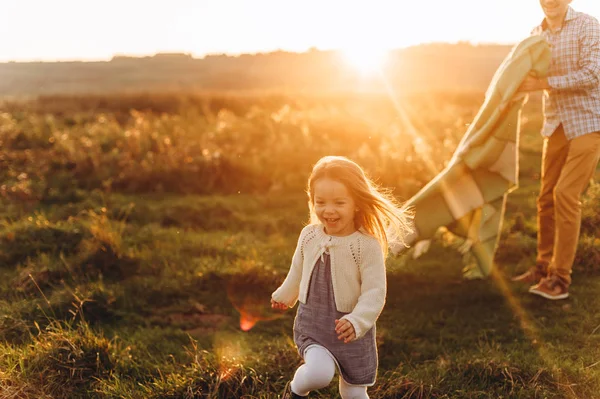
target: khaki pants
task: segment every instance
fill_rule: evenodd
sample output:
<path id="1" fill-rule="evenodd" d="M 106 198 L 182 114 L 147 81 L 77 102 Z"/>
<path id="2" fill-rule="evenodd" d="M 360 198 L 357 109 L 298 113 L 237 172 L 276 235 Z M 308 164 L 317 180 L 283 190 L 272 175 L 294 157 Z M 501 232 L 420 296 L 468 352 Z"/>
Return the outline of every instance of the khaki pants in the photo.
<path id="1" fill-rule="evenodd" d="M 590 133 L 571 140 L 566 139 L 562 124 L 550 137 L 544 140 L 540 194 L 537 201 L 538 221 L 538 231 L 537 266 L 547 270 L 550 275 L 557 275 L 566 286 L 570 285 L 572 268 L 579 238 L 581 219 L 581 194 L 587 186 L 594 173 L 600 157 L 600 132 Z"/>

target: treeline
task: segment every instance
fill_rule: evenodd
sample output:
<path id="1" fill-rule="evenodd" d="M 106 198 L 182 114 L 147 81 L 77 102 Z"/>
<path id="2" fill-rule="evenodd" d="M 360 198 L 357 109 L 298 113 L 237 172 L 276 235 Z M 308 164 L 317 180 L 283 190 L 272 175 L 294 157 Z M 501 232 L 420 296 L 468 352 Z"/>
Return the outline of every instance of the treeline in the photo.
<path id="1" fill-rule="evenodd" d="M 155 56 L 141 58 L 118 56 L 107 62 L 0 63 L 0 96 L 34 96 L 48 94 L 69 94 L 156 91 L 222 91 L 226 90 L 311 92 L 316 91 L 326 91 L 337 92 L 383 90 L 383 78 L 362 76 L 346 64 L 338 52 L 313 50 L 305 53 L 274 52 L 262 54 L 234 56 L 212 55 L 198 60 L 186 54 L 159 54 Z M 510 50 L 510 46 L 500 45 L 486 45 L 476 46 L 466 43 L 453 44 L 428 44 L 392 52 L 384 72 L 386 82 L 397 90 L 408 91 L 451 90 L 485 90 L 496 69 Z"/>

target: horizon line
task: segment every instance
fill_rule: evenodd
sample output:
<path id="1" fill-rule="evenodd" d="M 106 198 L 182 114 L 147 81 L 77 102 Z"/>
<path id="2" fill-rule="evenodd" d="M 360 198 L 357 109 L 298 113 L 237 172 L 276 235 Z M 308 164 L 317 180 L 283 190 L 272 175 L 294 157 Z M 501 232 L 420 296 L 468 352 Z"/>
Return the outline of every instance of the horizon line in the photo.
<path id="1" fill-rule="evenodd" d="M 32 58 L 10 59 L 0 59 L 0 64 L 56 63 L 83 63 L 106 62 L 112 61 L 116 58 L 125 58 L 138 59 L 153 58 L 159 56 L 185 56 L 195 60 L 201 60 L 211 57 L 217 57 L 221 56 L 234 58 L 244 56 L 250 56 L 267 55 L 276 53 L 303 54 L 314 52 L 341 52 L 345 49 L 337 48 L 320 48 L 316 46 L 312 46 L 302 51 L 280 48 L 257 51 L 239 52 L 208 52 L 200 54 L 190 51 L 164 50 L 153 53 L 114 53 L 109 57 L 87 58 L 72 58 L 68 57 L 60 58 Z M 446 45 L 450 46 L 469 45 L 474 47 L 483 46 L 511 46 L 517 44 L 512 42 L 475 42 L 468 40 L 461 40 L 457 41 L 436 41 L 426 42 L 400 47 L 393 48 L 385 51 L 393 52 L 401 51 L 412 48 L 436 45 Z"/>

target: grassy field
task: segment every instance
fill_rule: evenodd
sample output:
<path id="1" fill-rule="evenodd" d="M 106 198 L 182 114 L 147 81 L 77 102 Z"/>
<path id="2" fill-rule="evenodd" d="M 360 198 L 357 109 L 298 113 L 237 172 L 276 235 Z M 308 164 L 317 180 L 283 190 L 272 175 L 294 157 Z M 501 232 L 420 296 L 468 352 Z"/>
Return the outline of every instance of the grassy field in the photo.
<path id="1" fill-rule="evenodd" d="M 293 309 L 283 314 L 269 310 L 269 296 L 286 274 L 297 237 L 308 216 L 303 184 L 314 161 L 326 154 L 347 155 L 361 164 L 380 184 L 392 188 L 399 200 L 406 200 L 443 168 L 483 100 L 482 93 L 432 93 L 400 98 L 423 139 L 415 141 L 399 121 L 389 98 L 373 95 L 332 96 L 140 95 L 90 97 L 53 97 L 25 103 L 3 103 L 0 111 L 0 398 L 276 398 L 300 362 L 292 341 Z M 521 139 L 520 188 L 510 194 L 494 277 L 480 282 L 461 279 L 462 260 L 451 237 L 440 236 L 427 254 L 415 261 L 407 256 L 388 258 L 388 295 L 386 307 L 378 323 L 380 366 L 377 384 L 369 390 L 371 398 L 600 398 L 600 184 L 592 185 L 585 196 L 585 211 L 570 300 L 553 303 L 529 295 L 525 287 L 511 285 L 506 277 L 527 268 L 535 259 L 535 198 L 538 188 L 541 147 L 539 101 L 531 101 L 524 112 Z M 337 383 L 310 396 L 317 398 L 337 397 Z M 435 170 L 428 169 L 426 159 L 435 164 Z"/>

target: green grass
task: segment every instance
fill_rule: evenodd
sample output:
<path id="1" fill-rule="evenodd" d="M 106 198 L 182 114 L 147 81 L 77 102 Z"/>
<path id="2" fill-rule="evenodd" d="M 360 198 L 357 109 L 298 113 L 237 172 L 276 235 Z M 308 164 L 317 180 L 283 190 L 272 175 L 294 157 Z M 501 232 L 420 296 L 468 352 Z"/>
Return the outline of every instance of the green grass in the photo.
<path id="1" fill-rule="evenodd" d="M 301 361 L 291 340 L 294 311 L 274 312 L 269 307 L 270 294 L 286 275 L 299 231 L 307 219 L 306 198 L 293 173 L 285 185 L 232 194 L 221 191 L 201 194 L 177 188 L 161 192 L 130 174 L 135 190 L 84 178 L 80 171 L 83 154 L 58 151 L 59 157 L 43 144 L 63 130 L 66 116 L 38 119 L 24 115 L 36 135 L 23 137 L 7 127 L 3 137 L 14 146 L 3 159 L 5 184 L 0 200 L 0 398 L 276 398 Z M 540 121 L 532 118 L 523 131 L 520 188 L 510 194 L 494 277 L 480 281 L 463 280 L 461 256 L 448 242 L 436 240 L 429 252 L 415 261 L 406 256 L 388 258 L 388 299 L 377 326 L 380 362 L 378 383 L 368 391 L 372 398 L 600 398 L 600 319 L 598 294 L 600 287 L 598 215 L 600 185 L 591 186 L 586 195 L 581 239 L 569 300 L 555 303 L 529 295 L 524 287 L 509 284 L 507 277 L 528 267 L 535 259 L 535 197 L 538 188 L 541 141 L 536 131 Z M 71 126 L 86 134 L 93 144 L 107 143 L 107 152 L 90 154 L 90 165 L 101 169 L 98 174 L 110 180 L 110 145 L 121 145 L 122 154 L 132 152 L 140 142 L 124 145 L 117 140 L 125 127 L 92 119 Z M 310 396 L 323 399 L 337 396 L 337 383 Z M 368 162 L 371 173 L 385 181 L 398 172 L 378 174 L 383 164 Z M 456 102 L 449 109 L 467 116 L 474 112 L 468 104 Z M 412 193 L 424 177 L 418 175 L 397 193 Z M 177 126 L 172 115 L 164 120 L 173 125 L 159 134 L 170 135 Z M 240 327 L 241 318 L 257 323 L 246 333 Z M 440 115 L 437 127 L 441 132 L 452 115 Z M 13 128 L 21 123 L 5 116 L 4 125 Z M 15 172 L 21 167 L 28 168 L 26 178 Z M 343 137 L 335 124 L 332 135 Z M 79 166 L 67 166 L 74 158 Z M 301 170 L 309 160 L 295 166 Z"/>

